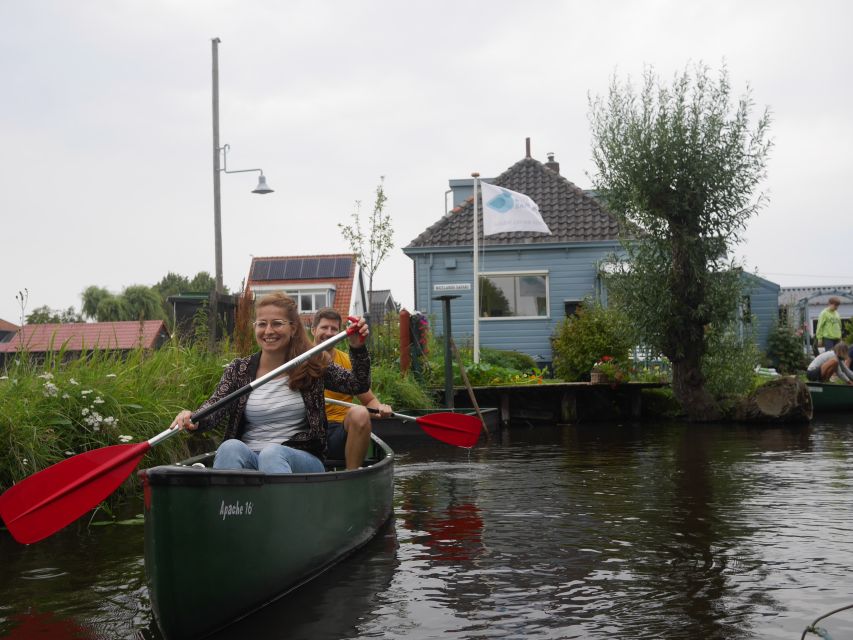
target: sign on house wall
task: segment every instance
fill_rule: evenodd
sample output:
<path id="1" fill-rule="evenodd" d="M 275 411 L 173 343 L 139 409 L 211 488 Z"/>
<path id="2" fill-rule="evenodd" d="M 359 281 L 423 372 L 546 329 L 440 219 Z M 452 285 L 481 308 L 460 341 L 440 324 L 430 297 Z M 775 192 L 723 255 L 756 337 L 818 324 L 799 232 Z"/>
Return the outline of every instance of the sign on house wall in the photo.
<path id="1" fill-rule="evenodd" d="M 446 284 L 433 284 L 433 291 L 463 291 L 471 290 L 471 283 L 450 283 Z"/>

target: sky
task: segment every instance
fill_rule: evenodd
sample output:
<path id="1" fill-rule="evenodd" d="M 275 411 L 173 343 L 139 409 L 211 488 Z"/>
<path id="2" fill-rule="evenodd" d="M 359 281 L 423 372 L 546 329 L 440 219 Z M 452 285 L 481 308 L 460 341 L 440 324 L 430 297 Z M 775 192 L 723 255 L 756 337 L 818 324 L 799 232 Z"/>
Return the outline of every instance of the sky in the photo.
<path id="1" fill-rule="evenodd" d="M 219 142 L 230 145 L 228 169 L 262 168 L 273 194 L 253 195 L 257 173 L 221 175 L 224 284 L 234 292 L 247 276 L 251 257 L 349 252 L 337 224 L 349 224 L 357 200 L 368 214 L 381 176 L 385 176 L 386 211 L 393 221 L 395 248 L 376 273 L 374 288 L 390 288 L 395 298 L 410 310 L 413 304 L 412 262 L 400 250 L 443 215 L 449 179 L 496 176 L 524 157 L 528 136 L 534 158 L 543 162 L 553 152 L 564 176 L 581 188 L 590 188 L 594 172 L 589 121 L 589 97 L 606 96 L 613 77 L 638 83 L 649 66 L 668 84 L 675 74 L 699 62 L 728 69 L 735 98 L 751 91 L 755 116 L 768 107 L 774 144 L 761 190 L 769 202 L 751 222 L 735 252 L 747 269 L 783 286 L 852 284 L 850 185 L 853 142 L 853 44 L 849 35 L 853 6 L 848 0 L 692 0 L 555 1 L 463 0 L 426 2 L 279 0 L 0 0 L 0 318 L 19 324 L 22 313 L 18 293 L 27 290 L 25 314 L 40 306 L 81 309 L 80 292 L 94 284 L 116 293 L 133 284 L 153 285 L 169 272 L 187 275 L 215 271 L 214 250 L 211 38 L 219 37 Z"/>

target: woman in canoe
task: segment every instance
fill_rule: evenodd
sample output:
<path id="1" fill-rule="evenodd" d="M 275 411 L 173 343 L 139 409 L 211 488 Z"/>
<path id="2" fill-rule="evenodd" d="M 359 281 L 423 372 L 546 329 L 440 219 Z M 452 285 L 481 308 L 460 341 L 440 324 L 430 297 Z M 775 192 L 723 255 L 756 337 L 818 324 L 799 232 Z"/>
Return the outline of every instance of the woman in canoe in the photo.
<path id="1" fill-rule="evenodd" d="M 806 372 L 806 376 L 809 381 L 818 382 L 828 382 L 834 374 L 841 380 L 853 386 L 853 373 L 846 364 L 849 353 L 849 346 L 844 342 L 838 342 L 832 349 L 825 351 L 819 355 L 809 364 Z"/>
<path id="2" fill-rule="evenodd" d="M 322 354 L 310 359 L 284 374 L 256 388 L 229 406 L 202 419 L 197 425 L 190 422 L 191 411 L 181 411 L 174 421 L 189 430 L 206 430 L 225 423 L 224 441 L 217 450 L 213 465 L 215 469 L 254 469 L 267 473 L 307 473 L 324 471 L 327 423 L 324 399 L 325 388 L 349 394 L 365 393 L 370 387 L 370 361 L 364 341 L 369 332 L 363 318 L 358 321 L 359 332 L 349 336 L 352 371 L 327 363 Z M 204 408 L 302 354 L 313 346 L 309 341 L 294 300 L 279 292 L 261 297 L 256 307 L 255 336 L 260 351 L 248 357 L 236 359 L 227 366 L 214 393 L 199 409 Z"/>

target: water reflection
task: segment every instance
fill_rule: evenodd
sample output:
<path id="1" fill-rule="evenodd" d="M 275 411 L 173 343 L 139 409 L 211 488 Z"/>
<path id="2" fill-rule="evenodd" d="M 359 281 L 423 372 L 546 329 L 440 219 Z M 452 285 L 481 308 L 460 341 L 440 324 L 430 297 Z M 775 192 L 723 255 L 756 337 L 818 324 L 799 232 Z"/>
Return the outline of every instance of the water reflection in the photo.
<path id="1" fill-rule="evenodd" d="M 357 554 L 273 605 L 237 623 L 215 638 L 561 638 L 797 638 L 818 615 L 853 602 L 849 573 L 853 562 L 853 507 L 850 503 L 853 426 L 847 416 L 816 421 L 811 426 L 743 427 L 728 425 L 601 425 L 566 428 L 515 429 L 494 444 L 468 452 L 437 444 L 400 448 L 396 475 L 393 525 Z M 161 638 L 151 618 L 143 576 L 141 527 L 107 527 L 89 531 L 80 527 L 32 547 L 20 547 L 0 533 L 0 636 L 27 637 L 48 628 L 51 639 Z M 853 612 L 821 621 L 835 638 L 853 637 Z"/>

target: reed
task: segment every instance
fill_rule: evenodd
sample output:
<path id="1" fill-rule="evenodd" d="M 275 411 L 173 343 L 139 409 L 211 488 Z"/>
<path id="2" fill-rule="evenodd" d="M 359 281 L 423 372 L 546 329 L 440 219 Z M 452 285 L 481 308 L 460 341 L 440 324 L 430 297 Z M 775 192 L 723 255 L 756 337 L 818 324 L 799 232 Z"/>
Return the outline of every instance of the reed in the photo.
<path id="1" fill-rule="evenodd" d="M 220 378 L 223 366 L 234 356 L 227 354 L 211 354 L 200 346 L 182 346 L 173 341 L 152 353 L 141 349 L 126 353 L 111 351 L 94 351 L 69 359 L 62 350 L 52 353 L 44 362 L 35 362 L 22 353 L 8 363 L 0 376 L 0 490 L 67 457 L 95 448 L 146 440 L 167 428 L 180 408 L 197 408 L 209 395 Z M 145 467 L 185 458 L 190 452 L 190 438 L 175 437 L 154 448 L 144 459 Z M 123 490 L 133 489 L 126 482 Z"/>

